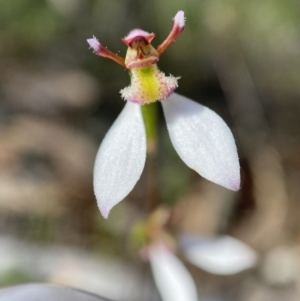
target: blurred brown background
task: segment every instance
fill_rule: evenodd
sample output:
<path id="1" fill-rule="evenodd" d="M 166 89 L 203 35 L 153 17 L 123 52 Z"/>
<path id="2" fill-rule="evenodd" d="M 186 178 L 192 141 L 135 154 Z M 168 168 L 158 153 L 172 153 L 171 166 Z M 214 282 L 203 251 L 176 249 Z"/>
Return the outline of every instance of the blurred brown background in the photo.
<path id="1" fill-rule="evenodd" d="M 178 10 L 184 10 L 187 19 L 185 31 L 162 57 L 158 65 L 163 72 L 181 77 L 177 92 L 208 106 L 221 115 L 233 131 L 238 147 L 242 171 L 242 189 L 237 193 L 232 193 L 201 178 L 183 164 L 171 146 L 161 111 L 159 123 L 159 148 L 156 164 L 159 201 L 175 208 L 174 230 L 182 230 L 197 234 L 230 234 L 245 242 L 258 252 L 260 260 L 256 269 L 231 277 L 212 276 L 198 269 L 189 267 L 199 286 L 200 300 L 233 300 L 254 301 L 299 300 L 300 284 L 300 139 L 300 17 L 300 3 L 296 0 L 209 0 L 204 1 L 188 0 L 158 1 L 114 0 L 0 0 L 0 271 L 0 286 L 31 281 L 48 281 L 79 287 L 120 300 L 159 300 L 157 294 L 152 292 L 153 284 L 146 264 L 140 263 L 137 250 L 133 250 L 128 241 L 128 233 L 132 224 L 144 216 L 147 181 L 146 173 L 128 199 L 114 208 L 108 221 L 103 220 L 97 208 L 92 188 L 92 174 L 95 155 L 101 140 L 125 104 L 118 92 L 130 83 L 127 72 L 111 61 L 96 57 L 88 47 L 86 40 L 94 35 L 111 50 L 124 56 L 127 49 L 120 39 L 135 27 L 157 34 L 152 45 L 157 46 L 167 35 L 172 26 L 172 19 Z"/>

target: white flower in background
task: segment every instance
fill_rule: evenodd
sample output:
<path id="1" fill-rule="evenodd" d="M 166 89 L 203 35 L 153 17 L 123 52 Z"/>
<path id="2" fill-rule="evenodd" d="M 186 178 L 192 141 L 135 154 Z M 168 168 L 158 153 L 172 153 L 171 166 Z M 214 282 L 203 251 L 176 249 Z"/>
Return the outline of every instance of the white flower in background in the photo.
<path id="1" fill-rule="evenodd" d="M 183 264 L 165 245 L 161 244 L 152 245 L 147 247 L 148 258 L 150 262 L 153 276 L 156 285 L 161 296 L 163 301 L 198 301 L 196 285 L 190 274 Z"/>
<path id="2" fill-rule="evenodd" d="M 167 76 L 159 70 L 156 64 L 160 56 L 181 33 L 185 25 L 184 12 L 180 11 L 175 15 L 173 28 L 164 42 L 155 49 L 151 44 L 155 35 L 139 29 L 132 30 L 126 37 L 122 39 L 128 48 L 125 60 L 121 57 L 113 53 L 99 43 L 95 37 L 87 40 L 89 44 L 96 54 L 113 60 L 128 70 L 131 78 L 131 85 L 121 90 L 121 95 L 127 102 L 123 110 L 106 135 L 99 149 L 96 159 L 94 173 L 94 188 L 99 208 L 103 216 L 107 218 L 111 208 L 125 198 L 133 188 L 140 177 L 144 167 L 146 156 L 146 136 L 141 109 L 141 105 L 161 100 L 162 105 L 172 143 L 182 160 L 191 168 L 207 179 L 234 191 L 238 190 L 240 186 L 240 177 L 238 157 L 234 139 L 230 130 L 221 118 L 211 110 L 191 100 L 173 92 L 177 87 L 177 78 L 171 75 Z"/>
<path id="3" fill-rule="evenodd" d="M 256 252 L 243 242 L 230 236 L 225 235 L 218 237 L 205 237 L 182 234 L 179 240 L 184 254 L 189 262 L 202 269 L 210 273 L 220 275 L 232 275 L 253 267 L 257 264 L 258 256 Z"/>

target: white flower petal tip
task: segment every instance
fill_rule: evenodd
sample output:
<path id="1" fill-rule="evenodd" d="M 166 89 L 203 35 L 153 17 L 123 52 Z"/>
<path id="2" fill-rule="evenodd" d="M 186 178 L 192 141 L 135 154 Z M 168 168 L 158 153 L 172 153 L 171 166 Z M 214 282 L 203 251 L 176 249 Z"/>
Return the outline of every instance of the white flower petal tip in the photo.
<path id="1" fill-rule="evenodd" d="M 257 264 L 258 257 L 257 253 L 247 245 L 240 241 L 230 236 L 222 236 L 217 238 L 199 237 L 195 237 L 184 235 L 180 240 L 186 259 L 191 263 L 200 268 L 210 273 L 220 275 L 231 275 L 236 274 L 253 267 Z"/>
<path id="2" fill-rule="evenodd" d="M 140 177 L 145 164 L 146 154 L 146 135 L 140 106 L 132 103 L 128 102 L 104 138 L 98 151 L 96 158 L 94 169 L 94 190 L 100 212 L 106 219 L 112 207 L 124 199 L 131 191 Z"/>
<path id="3" fill-rule="evenodd" d="M 91 48 L 95 51 L 93 52 L 98 52 L 100 49 L 101 45 L 97 39 L 96 37 L 92 37 L 94 38 L 87 39 L 87 41 L 90 46 L 90 48 Z"/>
<path id="4" fill-rule="evenodd" d="M 109 214 L 111 209 L 113 208 L 109 206 L 106 207 L 102 206 L 101 208 L 99 204 L 99 209 L 103 218 L 108 219 Z"/>
<path id="5" fill-rule="evenodd" d="M 154 279 L 159 292 L 161 296 L 163 301 L 198 301 L 196 286 L 191 276 L 181 261 L 171 252 L 163 245 L 156 245 L 150 247 L 148 254 Z"/>
<path id="6" fill-rule="evenodd" d="M 184 11 L 180 10 L 182 11 L 178 11 L 173 20 L 174 20 L 174 24 L 178 26 L 179 28 L 183 29 L 185 26 L 185 22 Z"/>
<path id="7" fill-rule="evenodd" d="M 162 102 L 164 112 L 170 137 L 173 145 L 178 154 L 187 165 L 205 178 L 228 189 L 236 191 L 240 189 L 240 169 L 237 151 L 233 136 L 229 128 L 219 115 L 208 108 L 180 95 L 173 93 L 170 97 Z"/>

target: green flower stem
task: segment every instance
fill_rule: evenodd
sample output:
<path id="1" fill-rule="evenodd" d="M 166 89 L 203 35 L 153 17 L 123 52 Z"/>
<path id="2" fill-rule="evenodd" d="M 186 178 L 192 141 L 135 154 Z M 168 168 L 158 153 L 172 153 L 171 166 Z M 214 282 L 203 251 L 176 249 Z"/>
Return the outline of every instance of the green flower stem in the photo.
<path id="1" fill-rule="evenodd" d="M 148 155 L 154 154 L 153 155 L 157 154 L 156 153 L 157 147 L 157 103 L 150 103 L 152 104 L 147 104 L 142 106 L 142 111 L 146 130 L 147 144 L 147 151 Z"/>
<path id="2" fill-rule="evenodd" d="M 147 144 L 147 156 L 146 165 L 145 170 L 146 168 L 146 187 L 145 191 L 146 205 L 147 206 L 146 211 L 151 212 L 156 208 L 158 204 L 158 193 L 157 172 L 156 164 L 157 142 L 157 103 L 153 103 L 142 106 L 142 111 L 146 130 Z"/>

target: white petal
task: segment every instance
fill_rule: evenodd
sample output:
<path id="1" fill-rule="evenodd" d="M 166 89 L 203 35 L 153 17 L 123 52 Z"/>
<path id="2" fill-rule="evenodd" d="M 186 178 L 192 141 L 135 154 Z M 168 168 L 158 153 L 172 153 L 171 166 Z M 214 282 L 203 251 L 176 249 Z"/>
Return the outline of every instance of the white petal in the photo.
<path id="1" fill-rule="evenodd" d="M 185 267 L 179 259 L 164 246 L 158 245 L 151 248 L 149 252 L 149 258 L 151 265 L 153 276 L 157 287 L 159 291 L 163 301 L 197 301 L 197 292 L 195 284 L 191 276 Z"/>
<path id="2" fill-rule="evenodd" d="M 169 98 L 161 102 L 163 106 L 165 116 L 170 137 L 174 147 L 181 158 L 188 166 L 196 171 L 205 178 L 213 182 L 232 190 L 238 190 L 240 186 L 240 170 L 235 142 L 230 130 L 223 120 L 214 112 L 208 108 L 175 93 L 173 93 Z"/>
<path id="3" fill-rule="evenodd" d="M 55 300 L 64 301 L 103 301 L 107 300 L 95 295 L 85 292 L 74 289 L 56 286 L 52 285 L 34 284 L 27 284 L 25 285 L 20 285 L 2 289 L 0 291 L 0 301 L 36 301 L 40 300 L 45 301 L 51 301 Z"/>
<path id="4" fill-rule="evenodd" d="M 181 242 L 185 256 L 189 262 L 210 273 L 221 275 L 228 275 L 235 274 L 252 267 L 257 263 L 257 253 L 241 241 L 229 236 L 222 236 L 215 238 L 199 237 L 193 238 L 189 237 L 188 241 L 185 236 L 183 242 L 181 238 Z"/>
<path id="5" fill-rule="evenodd" d="M 100 211 L 105 218 L 107 218 L 111 208 L 125 198 L 133 188 L 140 177 L 145 164 L 146 152 L 146 137 L 141 108 L 139 105 L 127 102 L 123 110 L 108 132 L 103 140 L 98 152 L 95 163 L 94 172 L 94 189 Z"/>

